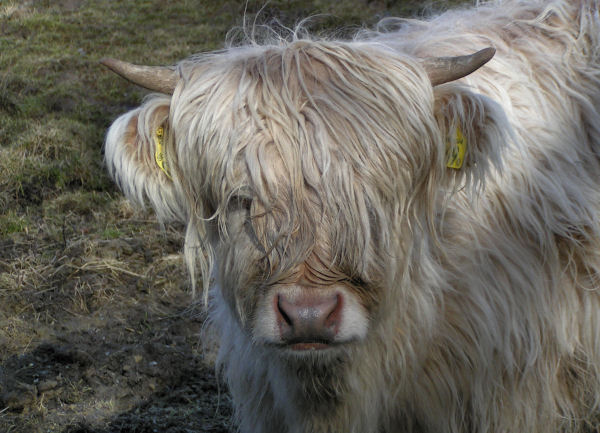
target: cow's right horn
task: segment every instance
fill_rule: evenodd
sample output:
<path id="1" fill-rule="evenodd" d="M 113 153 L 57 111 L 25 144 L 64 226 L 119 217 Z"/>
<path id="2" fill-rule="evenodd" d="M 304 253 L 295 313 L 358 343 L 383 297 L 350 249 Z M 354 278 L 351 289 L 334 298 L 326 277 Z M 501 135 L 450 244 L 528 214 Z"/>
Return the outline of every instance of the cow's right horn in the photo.
<path id="1" fill-rule="evenodd" d="M 177 73 L 172 67 L 148 66 L 137 65 L 112 58 L 104 58 L 99 62 L 119 75 L 135 84 L 145 88 L 151 90 L 167 94 L 173 94 L 176 85 L 179 79 Z"/>

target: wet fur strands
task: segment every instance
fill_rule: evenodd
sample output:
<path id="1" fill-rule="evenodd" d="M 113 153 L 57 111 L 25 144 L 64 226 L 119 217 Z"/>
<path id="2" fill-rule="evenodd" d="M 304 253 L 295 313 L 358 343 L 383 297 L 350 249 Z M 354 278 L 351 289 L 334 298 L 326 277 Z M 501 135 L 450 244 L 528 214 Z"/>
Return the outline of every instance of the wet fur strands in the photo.
<path id="1" fill-rule="evenodd" d="M 162 219 L 178 219 L 187 224 L 185 255 L 193 278 L 200 274 L 212 324 L 221 341 L 219 366 L 232 394 L 238 428 L 245 433 L 507 432 L 511 433 L 590 432 L 600 429 L 600 9 L 597 0 L 516 1 L 506 0 L 448 12 L 427 21 L 389 19 L 349 41 L 317 40 L 297 33 L 289 38 L 246 44 L 192 57 L 177 64 L 178 79 L 172 95 L 155 95 L 114 122 L 105 141 L 108 170 L 129 198 L 141 203 L 148 201 Z M 464 78 L 432 87 L 423 59 L 468 55 L 491 45 L 497 50 L 493 60 Z M 155 164 L 155 132 L 161 125 L 165 129 L 164 148 L 170 178 Z M 468 145 L 460 168 L 446 167 L 447 154 L 457 147 L 457 129 Z M 324 324 L 293 316 L 297 310 L 328 313 Z M 305 320 L 299 332 L 294 320 Z"/>

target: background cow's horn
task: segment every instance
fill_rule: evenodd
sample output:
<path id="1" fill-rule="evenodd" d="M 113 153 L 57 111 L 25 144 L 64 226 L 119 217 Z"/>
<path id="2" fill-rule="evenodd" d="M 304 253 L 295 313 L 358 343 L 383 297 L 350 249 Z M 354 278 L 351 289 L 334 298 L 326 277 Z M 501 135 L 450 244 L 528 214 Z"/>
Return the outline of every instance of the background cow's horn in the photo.
<path id="1" fill-rule="evenodd" d="M 496 51 L 493 47 L 488 47 L 470 55 L 451 57 L 428 58 L 423 60 L 422 64 L 428 75 L 433 86 L 456 80 L 465 76 L 473 72 L 481 67 L 493 57 Z"/>
<path id="2" fill-rule="evenodd" d="M 111 58 L 104 58 L 99 62 L 119 75 L 135 84 L 151 90 L 167 94 L 172 94 L 178 81 L 178 76 L 175 70 L 169 67 L 149 66 L 145 66 L 137 65 Z"/>

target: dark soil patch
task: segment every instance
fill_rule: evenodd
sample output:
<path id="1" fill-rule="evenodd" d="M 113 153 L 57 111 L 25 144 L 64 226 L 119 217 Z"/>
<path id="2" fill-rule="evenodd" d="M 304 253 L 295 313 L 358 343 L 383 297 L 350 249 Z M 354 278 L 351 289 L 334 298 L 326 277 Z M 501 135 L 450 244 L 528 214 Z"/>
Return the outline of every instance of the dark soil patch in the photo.
<path id="1" fill-rule="evenodd" d="M 184 310 L 166 318 L 149 317 L 143 308 L 128 310 L 125 318 L 95 314 L 66 321 L 61 327 L 62 333 L 57 332 L 52 340 L 44 342 L 22 354 L 9 356 L 0 364 L 0 406 L 4 408 L 0 422 L 0 431 L 31 432 L 37 431 L 92 432 L 227 432 L 231 412 L 229 398 L 223 387 L 218 384 L 212 367 L 205 359 L 199 340 L 204 316 Z M 46 427 L 35 427 L 34 418 L 43 418 Z"/>
<path id="2" fill-rule="evenodd" d="M 67 432 L 228 432 L 230 427 L 231 407 L 226 388 L 219 384 L 214 373 L 214 352 L 209 331 L 204 330 L 205 315 L 203 307 L 195 304 L 188 287 L 187 276 L 179 250 L 181 246 L 180 226 L 163 228 L 152 221 L 138 223 L 136 219 L 125 219 L 114 227 L 115 233 L 124 235 L 113 239 L 98 239 L 88 235 L 70 238 L 58 233 L 59 241 L 52 243 L 50 239 L 33 240 L 27 234 L 0 241 L 0 432 L 28 433 Z M 72 220 L 74 231 L 83 232 L 89 214 Z M 138 230 L 143 229 L 138 237 L 131 237 L 131 226 Z"/>

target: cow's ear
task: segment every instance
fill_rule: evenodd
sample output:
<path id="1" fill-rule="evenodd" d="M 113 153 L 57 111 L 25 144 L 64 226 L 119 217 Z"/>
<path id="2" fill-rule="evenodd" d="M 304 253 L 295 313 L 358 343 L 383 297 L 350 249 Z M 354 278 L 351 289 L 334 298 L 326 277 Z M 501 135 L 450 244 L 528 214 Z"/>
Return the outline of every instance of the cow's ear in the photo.
<path id="1" fill-rule="evenodd" d="M 442 143 L 443 166 L 444 178 L 450 179 L 455 186 L 461 187 L 466 183 L 471 186 L 481 186 L 491 168 L 501 169 L 501 153 L 509 139 L 509 125 L 501 107 L 490 98 L 480 94 L 475 93 L 461 85 L 455 83 L 434 87 L 435 102 L 434 107 L 434 114 L 441 133 Z"/>
<path id="2" fill-rule="evenodd" d="M 147 100 L 142 106 L 119 117 L 111 126 L 108 132 L 105 145 L 105 159 L 109 173 L 129 199 L 143 205 L 148 200 L 161 218 L 165 220 L 181 219 L 183 211 L 171 174 L 175 162 L 169 122 L 170 97 L 157 96 Z"/>

